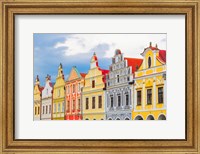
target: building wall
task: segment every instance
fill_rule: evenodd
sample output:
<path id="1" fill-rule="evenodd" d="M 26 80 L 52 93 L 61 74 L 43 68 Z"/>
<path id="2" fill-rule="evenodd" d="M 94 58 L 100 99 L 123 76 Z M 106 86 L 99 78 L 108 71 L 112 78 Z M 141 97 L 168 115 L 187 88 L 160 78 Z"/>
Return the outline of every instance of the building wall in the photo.
<path id="1" fill-rule="evenodd" d="M 34 120 L 39 120 L 42 118 L 40 117 L 41 111 L 41 99 L 42 95 L 41 92 L 42 88 L 40 86 L 39 78 L 37 77 L 34 87 Z"/>
<path id="2" fill-rule="evenodd" d="M 44 120 L 51 120 L 52 112 L 52 98 L 53 88 L 49 78 L 48 76 L 46 80 L 45 86 L 42 92 L 42 100 L 41 115 L 41 119 Z"/>
<path id="3" fill-rule="evenodd" d="M 78 71 L 76 67 L 72 67 L 72 69 L 69 76 L 68 81 L 67 79 L 65 87 L 66 91 L 66 103 L 65 101 L 66 107 L 66 114 L 65 119 L 68 120 L 80 120 L 82 119 L 82 115 L 81 111 L 82 105 L 81 91 L 83 86 L 84 86 L 84 79 Z"/>
<path id="4" fill-rule="evenodd" d="M 58 70 L 58 74 L 56 80 L 53 91 L 53 120 L 64 120 L 65 108 L 65 84 L 64 75 L 62 69 L 62 65 L 60 65 Z"/>
<path id="5" fill-rule="evenodd" d="M 131 115 L 132 111 L 132 105 L 133 107 L 132 100 L 132 85 L 129 83 L 134 80 L 133 79 L 132 69 L 130 65 L 129 67 L 126 59 L 125 61 L 123 54 L 120 50 L 116 50 L 114 55 L 112 59 L 112 63 L 109 68 L 110 68 L 109 73 L 107 76 L 106 82 L 107 86 L 106 91 L 106 119 L 109 120 L 119 120 L 132 119 Z M 119 107 L 118 101 L 118 96 L 120 96 L 121 102 L 120 100 L 120 105 Z M 126 99 L 126 95 L 128 95 L 128 103 L 127 105 Z M 113 106 L 112 108 L 111 102 L 111 98 L 113 98 Z"/>
<path id="6" fill-rule="evenodd" d="M 160 115 L 166 117 L 166 86 L 167 82 L 166 77 L 166 66 L 165 62 L 161 61 L 157 58 L 161 55 L 159 55 L 159 49 L 150 47 L 146 48 L 142 55 L 143 55 L 144 60 L 138 71 L 135 72 L 135 82 L 133 86 L 134 91 L 133 92 L 133 96 L 134 96 L 133 100 L 134 104 L 134 108 L 132 114 L 132 119 L 137 119 L 141 116 L 143 120 L 148 120 L 152 119 L 153 116 L 154 120 L 158 120 Z M 158 88 L 163 88 L 163 102 L 158 102 Z M 152 101 L 149 105 L 147 99 L 147 89 L 151 89 L 152 93 L 151 99 Z M 141 91 L 141 103 L 142 104 L 138 103 L 137 97 L 138 91 Z M 150 58 L 151 64 L 149 68 L 149 56 Z"/>
<path id="7" fill-rule="evenodd" d="M 90 65 L 90 69 L 85 77 L 85 85 L 83 88 L 82 96 L 83 110 L 82 108 L 83 116 L 83 120 L 105 120 L 105 92 L 104 88 L 105 88 L 104 76 L 102 70 L 98 67 L 98 63 L 96 55 L 94 55 L 91 60 Z M 102 100 L 102 105 L 100 109 L 98 105 L 99 103 L 98 97 L 101 96 Z M 89 100 L 89 109 L 86 109 L 86 98 L 90 99 Z M 92 98 L 95 97 L 95 107 L 93 110 L 92 105 Z M 95 81 L 95 85 L 94 89 L 92 86 L 92 82 Z"/>

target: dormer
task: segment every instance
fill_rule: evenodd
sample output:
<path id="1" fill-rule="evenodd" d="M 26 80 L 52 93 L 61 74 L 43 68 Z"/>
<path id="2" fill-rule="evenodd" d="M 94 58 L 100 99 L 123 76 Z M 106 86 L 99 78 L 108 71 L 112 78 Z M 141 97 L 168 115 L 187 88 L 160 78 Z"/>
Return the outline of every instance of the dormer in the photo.
<path id="1" fill-rule="evenodd" d="M 143 57 L 143 62 L 140 68 L 139 69 L 139 70 L 146 69 L 150 69 L 148 68 L 154 67 L 165 64 L 166 62 L 166 51 L 164 50 L 160 50 L 157 45 L 156 43 L 155 47 L 153 47 L 151 42 L 150 41 L 149 47 L 145 48 L 143 52 L 141 54 Z"/>

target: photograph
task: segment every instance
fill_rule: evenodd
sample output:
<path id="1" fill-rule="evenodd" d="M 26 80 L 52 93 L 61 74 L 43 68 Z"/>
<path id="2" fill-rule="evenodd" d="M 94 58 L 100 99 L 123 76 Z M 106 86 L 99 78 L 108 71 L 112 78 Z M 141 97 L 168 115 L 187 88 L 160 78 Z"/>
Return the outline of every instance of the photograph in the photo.
<path id="1" fill-rule="evenodd" d="M 1 138 L 0 147 L 0 153 L 4 154 L 19 153 L 28 154 L 32 153 L 67 154 L 100 153 L 104 154 L 113 153 L 131 153 L 135 154 L 142 153 L 153 154 L 157 153 L 174 154 L 200 154 L 200 111 L 199 98 L 200 80 L 199 76 L 200 60 L 200 19 L 200 0 L 178 0 L 174 1 L 164 0 L 149 0 L 145 1 L 131 0 L 54 0 L 0 0 L 1 11 L 0 20 L 0 119 L 0 134 Z"/>
<path id="2" fill-rule="evenodd" d="M 167 60 L 166 56 L 167 38 L 167 33 L 34 33 L 33 36 L 33 70 L 34 78 L 33 85 L 34 89 L 33 113 L 33 121 L 44 120 L 167 120 Z"/>

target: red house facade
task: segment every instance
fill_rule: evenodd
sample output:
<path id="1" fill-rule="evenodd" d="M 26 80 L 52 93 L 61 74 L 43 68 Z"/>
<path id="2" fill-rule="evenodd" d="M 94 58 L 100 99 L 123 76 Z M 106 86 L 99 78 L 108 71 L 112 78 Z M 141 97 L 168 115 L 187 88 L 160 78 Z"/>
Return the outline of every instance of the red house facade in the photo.
<path id="1" fill-rule="evenodd" d="M 65 120 L 82 120 L 82 116 L 81 111 L 82 105 L 81 101 L 82 102 L 81 94 L 82 88 L 84 85 L 84 78 L 86 74 L 82 73 L 79 73 L 78 68 L 77 70 L 76 66 L 73 66 L 69 75 L 68 79 L 67 79 L 65 87 L 66 91 L 66 100 L 65 98 L 66 103 L 65 103 L 66 105 L 65 110 L 66 108 L 65 115 Z"/>

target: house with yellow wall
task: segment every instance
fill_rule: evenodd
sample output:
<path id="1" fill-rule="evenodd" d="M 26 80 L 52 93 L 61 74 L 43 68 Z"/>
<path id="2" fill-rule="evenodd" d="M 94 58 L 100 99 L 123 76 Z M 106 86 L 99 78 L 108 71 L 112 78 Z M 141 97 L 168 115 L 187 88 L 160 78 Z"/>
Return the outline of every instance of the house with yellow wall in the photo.
<path id="1" fill-rule="evenodd" d="M 82 95 L 82 108 L 83 120 L 104 120 L 106 119 L 105 108 L 105 94 L 106 78 L 106 74 L 110 71 L 101 69 L 98 64 L 98 59 L 95 53 L 94 54 L 91 59 L 90 64 L 90 68 L 88 72 L 85 77 L 85 84 L 83 88 Z"/>
<path id="2" fill-rule="evenodd" d="M 36 79 L 34 87 L 34 120 L 40 120 L 41 118 L 41 108 L 42 94 L 43 87 L 40 86 L 39 76 L 37 76 Z"/>
<path id="3" fill-rule="evenodd" d="M 143 52 L 141 54 L 143 57 L 143 62 L 135 73 L 133 88 L 133 103 L 134 105 L 132 113 L 132 119 L 135 120 L 166 120 L 166 88 L 167 84 L 166 75 L 166 50 L 160 50 L 157 45 L 154 48 L 151 43 L 150 43 L 149 47 L 145 48 Z"/>
<path id="4" fill-rule="evenodd" d="M 65 81 L 63 71 L 62 64 L 60 64 L 58 69 L 58 73 L 55 84 L 53 90 L 53 117 L 52 115 L 53 120 L 64 120 L 65 110 Z"/>

